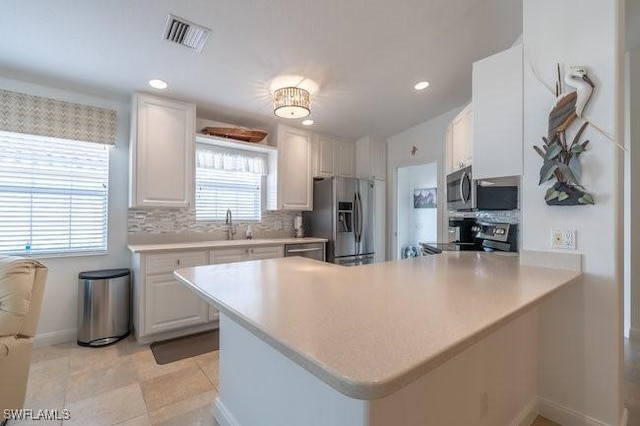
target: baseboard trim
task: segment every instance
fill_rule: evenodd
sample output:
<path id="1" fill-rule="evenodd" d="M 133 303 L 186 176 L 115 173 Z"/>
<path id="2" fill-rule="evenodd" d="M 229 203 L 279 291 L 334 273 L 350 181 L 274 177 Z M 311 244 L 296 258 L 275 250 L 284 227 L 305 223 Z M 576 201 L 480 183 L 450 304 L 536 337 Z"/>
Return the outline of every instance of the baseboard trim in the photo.
<path id="1" fill-rule="evenodd" d="M 535 397 L 520 410 L 520 411 L 509 424 L 509 426 L 530 426 L 538 415 L 538 399 L 539 398 Z"/>
<path id="2" fill-rule="evenodd" d="M 216 397 L 214 405 L 214 419 L 218 422 L 220 426 L 240 426 L 233 416 L 220 400 L 220 397 Z"/>
<path id="3" fill-rule="evenodd" d="M 539 397 L 538 400 L 538 407 L 540 415 L 541 415 L 560 424 L 574 426 L 613 426 L 598 420 L 569 408 L 553 402 L 547 399 Z"/>
<path id="4" fill-rule="evenodd" d="M 34 347 L 41 347 L 53 345 L 63 343 L 69 342 L 76 341 L 77 337 L 77 329 L 68 329 L 62 330 L 46 333 L 37 334 L 34 338 Z"/>

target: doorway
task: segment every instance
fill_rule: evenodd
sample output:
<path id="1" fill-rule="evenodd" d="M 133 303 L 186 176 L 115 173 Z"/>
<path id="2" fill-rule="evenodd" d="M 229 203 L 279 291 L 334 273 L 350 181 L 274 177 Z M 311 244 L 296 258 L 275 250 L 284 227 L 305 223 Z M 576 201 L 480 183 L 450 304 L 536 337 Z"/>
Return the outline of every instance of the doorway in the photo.
<path id="1" fill-rule="evenodd" d="M 438 227 L 439 209 L 443 208 L 439 204 L 440 198 L 438 192 L 438 165 L 436 161 L 425 164 L 398 167 L 397 171 L 396 204 L 396 233 L 397 239 L 395 259 L 401 259 L 419 252 L 419 242 L 425 242 L 429 243 L 438 242 Z"/>

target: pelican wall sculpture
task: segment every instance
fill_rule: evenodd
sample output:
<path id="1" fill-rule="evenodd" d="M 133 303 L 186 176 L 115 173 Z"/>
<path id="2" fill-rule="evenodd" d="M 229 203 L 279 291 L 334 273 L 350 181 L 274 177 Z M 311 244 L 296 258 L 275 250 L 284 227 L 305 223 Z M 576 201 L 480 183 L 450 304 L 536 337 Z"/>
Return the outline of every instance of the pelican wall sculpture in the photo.
<path id="1" fill-rule="evenodd" d="M 572 140 L 568 144 L 566 132 L 577 119 L 582 117 L 583 112 L 589 101 L 595 86 L 584 67 L 570 67 L 564 78 L 564 82 L 573 89 L 563 92 L 560 68 L 558 64 L 558 81 L 556 85 L 556 100 L 549 114 L 547 137 L 542 138 L 544 143 L 542 147 L 534 146 L 535 151 L 543 158 L 543 164 L 540 171 L 540 185 L 555 178 L 557 182 L 546 191 L 545 200 L 549 205 L 579 205 L 594 204 L 594 199 L 580 183 L 582 172 L 580 160 L 580 155 L 585 152 L 589 141 L 580 142 L 580 138 L 589 123 L 585 121 L 581 126 Z"/>

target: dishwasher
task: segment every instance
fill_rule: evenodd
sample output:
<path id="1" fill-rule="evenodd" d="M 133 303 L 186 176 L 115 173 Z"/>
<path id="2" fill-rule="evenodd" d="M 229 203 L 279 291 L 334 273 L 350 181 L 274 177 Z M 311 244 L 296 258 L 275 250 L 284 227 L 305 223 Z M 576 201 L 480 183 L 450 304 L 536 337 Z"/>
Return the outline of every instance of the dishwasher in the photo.
<path id="1" fill-rule="evenodd" d="M 325 243 L 320 242 L 318 243 L 285 244 L 284 249 L 284 256 L 287 257 L 299 256 L 321 261 L 325 261 Z"/>

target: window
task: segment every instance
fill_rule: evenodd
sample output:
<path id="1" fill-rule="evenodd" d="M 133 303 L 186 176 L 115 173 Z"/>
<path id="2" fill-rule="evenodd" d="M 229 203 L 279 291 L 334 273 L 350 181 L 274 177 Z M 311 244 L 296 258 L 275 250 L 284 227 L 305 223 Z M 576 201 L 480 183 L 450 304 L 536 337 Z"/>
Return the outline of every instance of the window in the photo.
<path id="1" fill-rule="evenodd" d="M 196 155 L 196 221 L 225 221 L 227 208 L 232 210 L 234 220 L 260 221 L 262 208 L 262 189 L 263 177 L 266 173 L 266 156 L 263 154 L 202 144 L 197 144 Z"/>
<path id="2" fill-rule="evenodd" d="M 0 132 L 0 254 L 50 254 L 107 251 L 108 174 L 109 151 L 107 145 L 6 132 Z"/>

